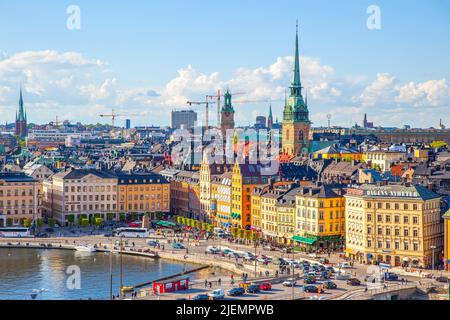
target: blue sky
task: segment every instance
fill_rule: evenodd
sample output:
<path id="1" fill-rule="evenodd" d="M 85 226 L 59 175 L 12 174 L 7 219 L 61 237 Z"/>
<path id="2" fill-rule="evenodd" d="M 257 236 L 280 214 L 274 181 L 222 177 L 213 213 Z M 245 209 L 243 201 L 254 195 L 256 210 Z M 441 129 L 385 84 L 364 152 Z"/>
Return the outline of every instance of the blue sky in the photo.
<path id="1" fill-rule="evenodd" d="M 113 108 L 134 113 L 138 112 L 142 115 L 132 121 L 136 124 L 169 124 L 169 109 L 187 107 L 182 103 L 187 99 L 199 99 L 221 87 L 248 92 L 247 100 L 273 100 L 274 112 L 281 118 L 282 102 L 277 102 L 281 97 L 290 80 L 289 59 L 276 59 L 292 56 L 296 18 L 300 21 L 300 47 L 302 58 L 302 80 L 311 92 L 310 111 L 315 125 L 325 125 L 327 112 L 333 114 L 333 124 L 348 125 L 360 120 L 365 111 L 376 124 L 426 126 L 436 125 L 440 117 L 450 125 L 449 89 L 450 69 L 450 2 L 443 0 L 396 0 L 288 1 L 240 0 L 218 1 L 208 0 L 126 1 L 42 1 L 4 1 L 0 2 L 0 117 L 12 122 L 17 102 L 17 82 L 23 83 L 30 121 L 42 122 L 52 120 L 56 114 L 71 120 L 93 122 L 102 121 L 96 114 Z M 253 123 L 256 114 L 266 112 L 268 104 L 255 103 L 237 108 L 237 123 L 242 124 Z M 81 30 L 66 29 L 67 8 L 71 3 L 81 8 Z M 366 8 L 373 3 L 381 8 L 381 30 L 368 30 Z"/>

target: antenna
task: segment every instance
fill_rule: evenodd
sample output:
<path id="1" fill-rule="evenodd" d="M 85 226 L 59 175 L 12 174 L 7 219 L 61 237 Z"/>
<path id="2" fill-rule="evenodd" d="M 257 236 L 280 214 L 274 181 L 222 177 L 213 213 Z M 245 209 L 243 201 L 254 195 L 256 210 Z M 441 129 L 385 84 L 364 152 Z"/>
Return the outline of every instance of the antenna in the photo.
<path id="1" fill-rule="evenodd" d="M 327 114 L 327 116 L 326 116 L 328 120 L 328 128 L 330 128 L 330 126 L 331 128 L 330 123 L 332 116 L 331 114 Z"/>

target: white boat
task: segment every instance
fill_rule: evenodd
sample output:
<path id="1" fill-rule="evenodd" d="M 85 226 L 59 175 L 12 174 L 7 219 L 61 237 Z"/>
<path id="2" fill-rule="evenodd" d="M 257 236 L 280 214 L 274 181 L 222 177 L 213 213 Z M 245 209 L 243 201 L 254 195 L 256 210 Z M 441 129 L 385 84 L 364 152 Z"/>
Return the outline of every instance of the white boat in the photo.
<path id="1" fill-rule="evenodd" d="M 74 248 L 78 251 L 85 252 L 94 252 L 97 250 L 94 247 L 85 245 L 79 245 Z"/>

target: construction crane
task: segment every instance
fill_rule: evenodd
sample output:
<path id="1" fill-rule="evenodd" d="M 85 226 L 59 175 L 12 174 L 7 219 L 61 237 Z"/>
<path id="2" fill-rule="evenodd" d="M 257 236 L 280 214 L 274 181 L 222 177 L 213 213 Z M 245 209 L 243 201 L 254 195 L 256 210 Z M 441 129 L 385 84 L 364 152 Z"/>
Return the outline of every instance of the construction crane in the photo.
<path id="1" fill-rule="evenodd" d="M 100 114 L 99 116 L 103 118 L 111 118 L 112 127 L 111 132 L 113 132 L 115 127 L 115 119 L 121 117 L 127 117 L 140 116 L 136 114 L 116 114 L 114 109 L 113 108 L 111 114 Z"/>
<path id="2" fill-rule="evenodd" d="M 187 101 L 187 103 L 189 106 L 196 105 L 205 105 L 205 128 L 208 128 L 209 126 L 209 105 L 212 104 L 217 103 L 213 101 L 209 101 L 209 97 L 207 95 L 206 97 L 206 101 L 196 102 L 191 101 Z"/>

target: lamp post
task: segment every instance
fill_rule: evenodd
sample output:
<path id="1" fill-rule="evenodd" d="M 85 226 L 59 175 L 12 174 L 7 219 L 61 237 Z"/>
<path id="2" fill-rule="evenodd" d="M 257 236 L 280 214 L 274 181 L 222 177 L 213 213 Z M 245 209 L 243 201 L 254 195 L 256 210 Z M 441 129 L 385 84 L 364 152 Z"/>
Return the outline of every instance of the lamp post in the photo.
<path id="1" fill-rule="evenodd" d="M 434 271 L 435 256 L 434 253 L 436 251 L 434 251 L 436 248 L 437 247 L 433 245 L 430 247 L 432 250 L 432 271 Z"/>

